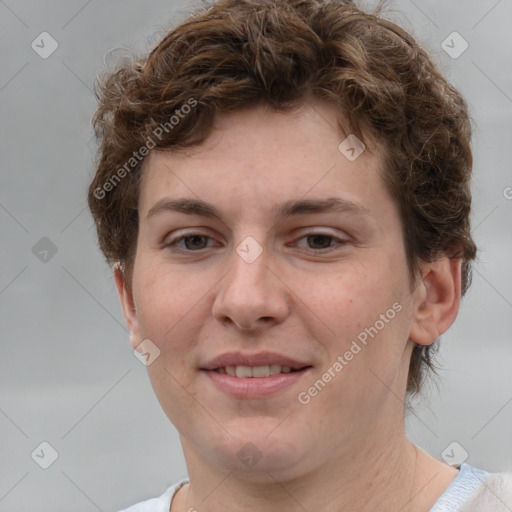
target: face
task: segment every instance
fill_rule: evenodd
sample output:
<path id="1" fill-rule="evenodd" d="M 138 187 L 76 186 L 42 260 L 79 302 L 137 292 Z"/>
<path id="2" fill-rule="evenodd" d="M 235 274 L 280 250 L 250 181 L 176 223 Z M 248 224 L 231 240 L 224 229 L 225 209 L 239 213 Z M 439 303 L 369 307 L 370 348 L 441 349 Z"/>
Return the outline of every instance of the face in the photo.
<path id="1" fill-rule="evenodd" d="M 160 350 L 158 357 L 147 367 L 157 399 L 181 436 L 185 455 L 213 466 L 262 474 L 303 474 L 338 457 L 353 457 L 355 448 L 365 443 L 366 451 L 403 425 L 402 410 L 408 367 L 415 327 L 419 288 L 411 292 L 399 213 L 383 183 L 383 148 L 376 142 L 353 161 L 338 147 L 343 139 L 333 107 L 317 101 L 293 113 L 276 113 L 262 106 L 217 117 L 214 132 L 203 144 L 185 152 L 152 152 L 144 166 L 139 205 L 139 233 L 131 289 L 118 282 L 134 348 L 150 339 L 144 350 Z M 245 455 L 260 459 L 253 465 Z"/>

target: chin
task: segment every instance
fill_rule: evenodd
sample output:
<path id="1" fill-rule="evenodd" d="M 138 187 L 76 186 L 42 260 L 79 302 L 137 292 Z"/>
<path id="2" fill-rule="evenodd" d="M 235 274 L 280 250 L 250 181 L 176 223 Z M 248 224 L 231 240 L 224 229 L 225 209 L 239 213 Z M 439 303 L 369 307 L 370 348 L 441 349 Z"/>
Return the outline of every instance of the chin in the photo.
<path id="1" fill-rule="evenodd" d="M 216 465 L 220 465 L 228 471 L 233 471 L 243 478 L 244 476 L 252 482 L 270 483 L 275 482 L 275 478 L 281 478 L 285 479 L 292 478 L 298 467 L 304 460 L 307 451 L 302 441 L 294 437 L 293 432 L 283 429 L 280 436 L 274 419 L 270 428 L 265 428 L 260 424 L 261 428 L 252 427 L 235 431 L 227 429 L 233 437 L 224 438 L 222 443 L 217 443 L 214 456 Z"/>

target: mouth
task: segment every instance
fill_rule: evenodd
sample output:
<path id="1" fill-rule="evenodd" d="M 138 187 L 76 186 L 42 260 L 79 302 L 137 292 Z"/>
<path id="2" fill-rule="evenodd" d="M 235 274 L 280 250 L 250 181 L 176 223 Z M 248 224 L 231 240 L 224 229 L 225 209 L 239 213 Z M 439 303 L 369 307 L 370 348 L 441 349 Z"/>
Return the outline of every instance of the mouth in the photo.
<path id="1" fill-rule="evenodd" d="M 208 371 L 212 371 L 220 374 L 238 378 L 265 378 L 276 375 L 283 374 L 296 373 L 311 367 L 311 364 L 300 368 L 292 368 L 291 366 L 276 364 L 271 364 L 269 365 L 252 366 L 238 365 L 232 365 L 220 367 L 212 370 L 206 370 Z"/>
<path id="2" fill-rule="evenodd" d="M 224 394 L 233 397 L 243 399 L 268 397 L 293 386 L 307 374 L 312 371 L 313 366 L 306 361 L 297 360 L 286 355 L 268 351 L 250 354 L 241 352 L 231 352 L 222 354 L 200 365 L 200 373 L 209 379 L 209 384 L 214 383 L 213 387 Z"/>

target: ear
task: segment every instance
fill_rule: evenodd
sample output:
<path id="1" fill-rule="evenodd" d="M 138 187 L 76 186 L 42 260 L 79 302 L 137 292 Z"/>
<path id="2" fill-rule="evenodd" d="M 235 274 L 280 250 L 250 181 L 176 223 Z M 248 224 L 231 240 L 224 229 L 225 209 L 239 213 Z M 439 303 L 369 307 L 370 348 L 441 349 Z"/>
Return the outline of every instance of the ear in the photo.
<path id="1" fill-rule="evenodd" d="M 421 281 L 415 290 L 416 298 L 412 325 L 409 336 L 411 340 L 420 345 L 429 345 L 436 341 L 453 323 L 459 310 L 461 294 L 461 271 L 462 259 L 444 257 L 434 262 L 426 264 L 423 269 Z"/>
<path id="2" fill-rule="evenodd" d="M 133 348 L 137 349 L 141 343 L 142 339 L 141 339 L 136 310 L 131 287 L 128 285 L 123 272 L 119 266 L 114 267 L 114 278 L 116 286 L 122 307 L 124 317 L 130 332 L 130 341 Z M 140 347 L 138 351 L 142 351 Z"/>

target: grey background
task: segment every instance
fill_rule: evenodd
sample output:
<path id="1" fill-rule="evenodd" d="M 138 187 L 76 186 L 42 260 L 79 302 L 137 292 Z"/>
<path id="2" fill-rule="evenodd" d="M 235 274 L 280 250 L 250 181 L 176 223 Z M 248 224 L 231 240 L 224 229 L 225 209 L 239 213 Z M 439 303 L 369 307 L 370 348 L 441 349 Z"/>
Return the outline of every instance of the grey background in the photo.
<path id="1" fill-rule="evenodd" d="M 144 366 L 133 356 L 110 272 L 97 249 L 91 217 L 86 208 L 86 189 L 94 168 L 90 120 L 96 106 L 91 83 L 104 67 L 105 52 L 121 46 L 137 52 L 150 50 L 165 28 L 184 16 L 194 5 L 183 1 L 0 0 L 0 106 L 1 112 L 0 265 L 0 437 L 0 511 L 112 511 L 160 493 L 170 484 L 187 475 L 177 433 L 155 399 Z M 455 440 L 469 453 L 468 463 L 495 471 L 512 469 L 512 393 L 511 376 L 512 280 L 510 227 L 512 214 L 512 172 L 512 108 L 511 39 L 512 0 L 446 1 L 393 0 L 387 16 L 416 34 L 468 100 L 475 123 L 474 235 L 481 250 L 472 285 L 456 323 L 443 338 L 440 378 L 408 418 L 408 433 L 420 446 L 438 457 Z M 452 31 L 458 31 L 470 46 L 457 60 L 449 57 L 440 44 Z M 60 454 L 48 469 L 41 469 L 30 455 L 45 440 Z M 30 46 L 42 31 L 48 31 L 60 46 L 44 60 Z M 49 244 L 40 238 L 49 238 L 58 252 L 41 253 Z"/>

